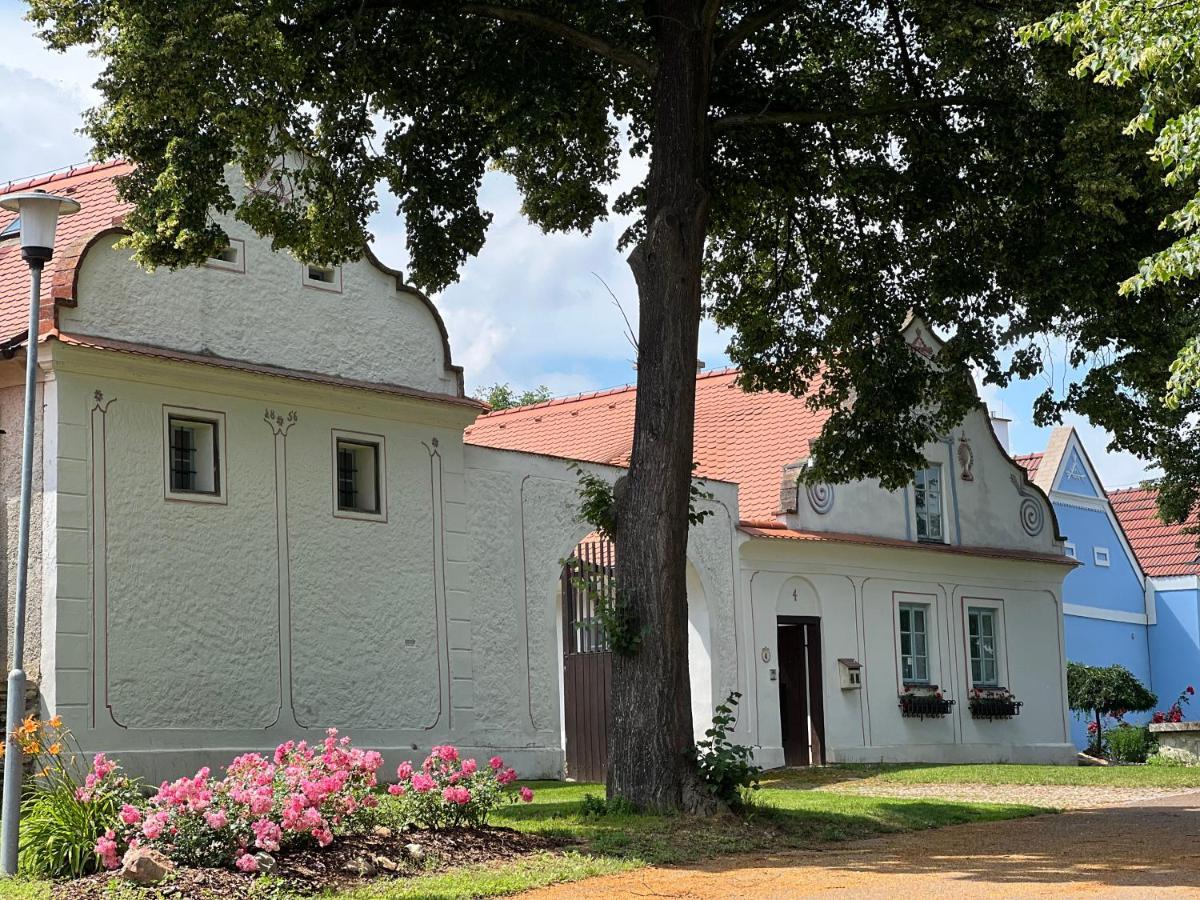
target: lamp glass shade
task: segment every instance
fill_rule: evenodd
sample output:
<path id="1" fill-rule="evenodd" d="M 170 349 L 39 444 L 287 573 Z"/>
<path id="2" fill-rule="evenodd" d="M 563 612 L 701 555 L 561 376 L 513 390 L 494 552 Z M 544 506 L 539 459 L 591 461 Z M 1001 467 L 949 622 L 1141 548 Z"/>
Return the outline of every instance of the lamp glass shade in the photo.
<path id="1" fill-rule="evenodd" d="M 69 198 L 35 191 L 7 195 L 0 198 L 0 208 L 18 213 L 20 217 L 21 247 L 26 248 L 40 248 L 53 251 L 58 217 L 78 212 L 80 208 L 79 203 Z"/>

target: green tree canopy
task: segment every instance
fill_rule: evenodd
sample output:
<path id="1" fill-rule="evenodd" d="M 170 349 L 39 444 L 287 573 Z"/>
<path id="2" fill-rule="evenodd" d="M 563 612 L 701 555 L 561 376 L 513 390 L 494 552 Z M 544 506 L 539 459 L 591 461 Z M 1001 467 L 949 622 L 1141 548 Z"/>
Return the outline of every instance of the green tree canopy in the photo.
<path id="1" fill-rule="evenodd" d="M 484 401 L 495 411 L 543 402 L 551 399 L 552 394 L 549 388 L 544 385 L 540 385 L 535 388 L 519 392 L 508 383 L 495 383 L 489 387 L 480 388 L 475 394 L 476 398 Z"/>
<path id="2" fill-rule="evenodd" d="M 1074 47 L 1073 73 L 1101 85 L 1136 88 L 1142 101 L 1123 129 L 1132 138 L 1151 137 L 1148 156 L 1159 165 L 1166 185 L 1175 187 L 1180 205 L 1166 212 L 1160 227 L 1175 238 L 1157 243 L 1120 284 L 1121 295 L 1129 296 L 1157 286 L 1193 280 L 1200 272 L 1200 48 L 1200 4 L 1194 0 L 1084 0 L 1020 31 L 1025 40 L 1059 42 Z M 1127 363 L 1103 367 L 1094 388 L 1133 391 L 1119 403 L 1105 404 L 1095 395 L 1079 397 L 1094 421 L 1116 432 L 1116 446 L 1162 461 L 1166 476 L 1159 487 L 1160 508 L 1168 520 L 1184 521 L 1200 502 L 1200 436 L 1194 427 L 1200 407 L 1200 331 L 1182 331 L 1193 324 L 1190 316 L 1168 326 L 1167 351 L 1179 350 L 1163 374 L 1165 354 L 1152 352 Z M 1167 409 L 1159 408 L 1156 402 L 1160 392 L 1166 393 Z M 1156 391 L 1154 380 L 1167 374 L 1167 383 Z"/>
<path id="3" fill-rule="evenodd" d="M 1122 715 L 1127 712 L 1140 712 L 1152 709 L 1157 702 L 1157 696 L 1142 685 L 1140 681 L 1125 667 L 1117 664 L 1106 667 L 1091 666 L 1075 662 L 1068 662 L 1067 671 L 1068 706 L 1073 711 L 1093 715 L 1098 726 L 1102 716 Z"/>
<path id="4" fill-rule="evenodd" d="M 1147 171 L 1148 135 L 1125 141 L 1118 133 L 1141 106 L 1136 92 L 1103 90 L 1068 75 L 1069 51 L 1052 45 L 1022 47 L 1014 29 L 1053 13 L 1051 0 L 994 3 L 954 0 L 647 0 L 638 4 L 555 0 L 31 0 L 32 15 L 52 48 L 94 44 L 107 63 L 87 128 L 100 156 L 124 156 L 138 164 L 121 189 L 137 205 L 126 221 L 136 256 L 149 265 L 201 263 L 223 240 L 212 210 L 233 214 L 303 258 L 325 263 L 360 253 L 384 184 L 405 218 L 412 281 L 432 291 L 446 286 L 483 243 L 490 216 L 479 204 L 480 182 L 489 165 L 510 174 L 523 196 L 525 215 L 546 230 L 587 230 L 609 210 L 606 190 L 619 176 L 622 142 L 649 161 L 648 173 L 613 205 L 634 220 L 623 240 L 639 291 L 638 389 L 632 457 L 616 510 L 620 599 L 649 635 L 638 655 L 614 661 L 609 791 L 644 805 L 673 809 L 704 796 L 686 762 L 692 734 L 688 688 L 685 574 L 697 338 L 702 305 L 733 334 L 730 352 L 748 388 L 790 390 L 831 411 L 808 477 L 836 481 L 875 476 L 890 488 L 907 484 L 926 444 L 953 428 L 977 401 L 965 369 L 972 365 L 994 384 L 1043 371 L 1046 336 L 1067 342 L 1073 363 L 1099 362 L 1082 384 L 1040 403 L 1044 418 L 1068 409 L 1110 412 L 1136 445 L 1147 407 L 1158 404 L 1168 364 L 1200 323 L 1192 296 L 1158 285 L 1118 302 L 1114 286 L 1159 246 L 1158 221 L 1182 204 L 1183 192 Z M 900 327 L 913 309 L 950 338 L 934 367 L 904 344 Z M 255 191 L 236 199 L 225 178 L 228 165 L 239 167 Z"/>

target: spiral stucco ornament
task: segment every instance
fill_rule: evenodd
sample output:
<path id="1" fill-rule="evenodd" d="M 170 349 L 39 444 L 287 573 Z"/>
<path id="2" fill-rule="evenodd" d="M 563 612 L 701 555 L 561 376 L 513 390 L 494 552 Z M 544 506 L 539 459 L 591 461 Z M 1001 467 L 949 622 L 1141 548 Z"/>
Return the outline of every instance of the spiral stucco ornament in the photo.
<path id="1" fill-rule="evenodd" d="M 1043 506 L 1036 496 L 1022 486 L 1017 477 L 1013 475 L 1013 482 L 1022 498 L 1019 510 L 1019 517 L 1022 528 L 1029 536 L 1034 537 L 1039 536 L 1045 525 L 1045 512 Z"/>
<path id="2" fill-rule="evenodd" d="M 809 484 L 807 488 L 807 495 L 809 503 L 814 512 L 820 515 L 824 515 L 830 512 L 833 508 L 835 496 L 833 486 L 825 484 Z"/>
<path id="3" fill-rule="evenodd" d="M 1040 534 L 1044 526 L 1044 512 L 1040 503 L 1032 498 L 1027 497 L 1022 500 L 1020 508 L 1020 515 L 1022 527 L 1031 536 L 1036 536 Z"/>

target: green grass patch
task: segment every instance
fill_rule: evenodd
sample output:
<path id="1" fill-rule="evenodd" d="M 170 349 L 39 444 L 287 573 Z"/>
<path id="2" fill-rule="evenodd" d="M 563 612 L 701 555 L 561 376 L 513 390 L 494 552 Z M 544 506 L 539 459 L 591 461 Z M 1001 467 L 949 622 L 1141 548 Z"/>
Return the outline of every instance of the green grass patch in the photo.
<path id="1" fill-rule="evenodd" d="M 849 764 L 803 770 L 769 773 L 763 785 L 771 788 L 798 789 L 813 788 L 840 782 L 870 778 L 884 783 L 899 784 L 962 784 L 1079 786 L 1143 788 L 1177 788 L 1181 790 L 1200 787 L 1200 767 L 1134 766 L 1111 766 L 1107 767 L 1003 764 L 942 765 L 924 764 Z"/>
<path id="2" fill-rule="evenodd" d="M 389 882 L 382 882 L 349 891 L 325 894 L 329 900 L 426 900 L 454 900 L 465 898 L 504 896 L 557 883 L 569 882 L 599 875 L 611 874 L 637 867 L 640 863 L 629 860 L 591 856 L 572 851 L 562 854 L 539 853 L 526 858 L 492 866 L 469 866 L 429 875 Z"/>
<path id="3" fill-rule="evenodd" d="M 4 900 L 49 900 L 51 893 L 51 883 L 44 881 L 32 881 L 19 877 L 11 880 L 0 880 L 0 897 Z"/>

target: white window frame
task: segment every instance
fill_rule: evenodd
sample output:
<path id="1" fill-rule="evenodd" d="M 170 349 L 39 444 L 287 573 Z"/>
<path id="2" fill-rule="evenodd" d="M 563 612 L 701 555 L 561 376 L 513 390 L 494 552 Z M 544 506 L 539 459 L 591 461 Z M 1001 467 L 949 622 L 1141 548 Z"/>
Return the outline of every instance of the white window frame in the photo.
<path id="1" fill-rule="evenodd" d="M 940 680 L 940 662 L 938 632 L 938 604 L 936 595 L 897 591 L 893 593 L 893 612 L 895 660 L 898 687 L 902 690 L 905 685 L 932 686 L 938 685 Z M 918 607 L 923 609 L 925 621 L 925 636 L 926 680 L 904 677 L 904 662 L 903 643 L 901 631 L 901 610 L 905 607 Z"/>
<path id="2" fill-rule="evenodd" d="M 241 274 L 245 274 L 245 252 L 244 241 L 237 239 L 230 239 L 225 250 L 233 252 L 233 259 L 227 259 L 220 257 L 209 257 L 205 262 L 206 267 L 219 270 Z"/>
<path id="3" fill-rule="evenodd" d="M 1077 548 L 1075 543 L 1068 541 L 1064 543 L 1065 555 L 1072 559 L 1077 559 Z"/>
<path id="4" fill-rule="evenodd" d="M 334 517 L 376 522 L 387 522 L 387 475 L 385 438 L 381 435 L 333 429 L 331 440 L 332 475 L 331 483 L 332 495 L 332 510 Z M 377 502 L 375 511 L 342 508 L 339 501 L 339 446 L 342 442 L 373 447 L 375 451 L 375 475 Z"/>
<path id="5" fill-rule="evenodd" d="M 948 532 L 946 511 L 945 468 L 941 462 L 927 461 L 925 465 L 914 474 L 913 485 L 914 533 L 918 542 L 944 544 L 948 542 Z M 920 536 L 922 514 L 917 501 L 918 492 L 924 493 L 927 510 L 929 506 L 928 499 L 929 487 L 922 487 L 919 482 L 925 474 L 935 469 L 938 473 L 937 508 L 937 512 L 941 533 L 937 536 Z M 928 519 L 926 528 L 928 532 Z"/>
<path id="6" fill-rule="evenodd" d="M 163 405 L 163 460 L 164 500 L 195 503 L 222 504 L 227 503 L 227 488 L 226 415 L 220 411 Z M 213 472 L 215 483 L 214 491 L 184 491 L 172 489 L 172 422 L 176 420 L 204 424 L 212 427 L 213 443 L 211 450 L 214 457 Z"/>
<path id="7" fill-rule="evenodd" d="M 303 286 L 334 293 L 341 293 L 343 288 L 342 281 L 342 266 L 323 266 L 315 264 L 301 263 L 302 281 Z M 312 276 L 315 271 L 328 272 L 332 280 L 326 280 Z"/>
<path id="8" fill-rule="evenodd" d="M 964 655 L 968 687 L 995 688 L 1008 687 L 1007 646 L 1003 601 L 995 598 L 965 597 L 962 600 Z M 995 672 L 995 682 L 975 681 L 972 663 L 970 629 L 970 614 L 972 610 L 989 611 L 993 612 Z"/>
<path id="9" fill-rule="evenodd" d="M 1094 562 L 1096 566 L 1103 567 L 1111 567 L 1111 555 L 1109 549 L 1106 547 L 1095 546 L 1093 549 Z"/>

